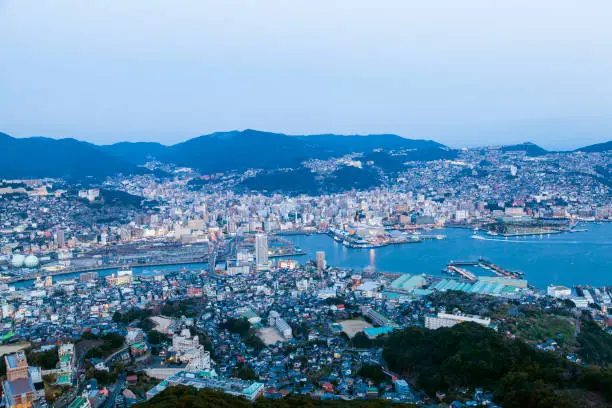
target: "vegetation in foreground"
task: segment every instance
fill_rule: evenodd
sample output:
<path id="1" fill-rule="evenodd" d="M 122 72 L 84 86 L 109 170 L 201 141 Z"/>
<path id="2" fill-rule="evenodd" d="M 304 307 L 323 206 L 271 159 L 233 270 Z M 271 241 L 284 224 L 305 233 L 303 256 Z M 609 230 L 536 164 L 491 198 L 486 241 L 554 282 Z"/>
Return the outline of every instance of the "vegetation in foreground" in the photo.
<path id="1" fill-rule="evenodd" d="M 407 376 L 421 389 L 432 395 L 438 391 L 444 391 L 450 396 L 457 395 L 463 388 L 483 387 L 494 392 L 494 400 L 505 408 L 607 406 L 612 403 L 612 371 L 603 368 L 580 366 L 569 362 L 554 354 L 542 352 L 519 340 L 510 340 L 492 330 L 473 323 L 465 323 L 453 327 L 432 331 L 416 327 L 392 334 L 385 345 L 384 357 L 392 370 Z"/>
<path id="2" fill-rule="evenodd" d="M 291 396 L 286 398 L 275 400 L 260 398 L 254 404 L 243 398 L 211 390 L 197 390 L 191 387 L 177 386 L 168 389 L 146 402 L 135 405 L 134 408 L 164 408 L 168 407 L 179 408 L 270 408 L 372 408 L 399 407 L 413 407 L 412 405 L 402 404 L 396 404 L 383 400 L 361 401 L 322 401 L 300 396 Z"/>

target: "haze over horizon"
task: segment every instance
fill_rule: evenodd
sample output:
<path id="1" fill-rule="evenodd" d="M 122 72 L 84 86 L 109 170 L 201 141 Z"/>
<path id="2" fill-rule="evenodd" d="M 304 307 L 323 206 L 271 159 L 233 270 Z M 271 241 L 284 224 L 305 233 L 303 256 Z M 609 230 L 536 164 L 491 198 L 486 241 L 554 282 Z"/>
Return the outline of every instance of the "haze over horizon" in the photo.
<path id="1" fill-rule="evenodd" d="M 399 1 L 257 1 L 171 1 L 91 2 L 46 0 L 36 2 L 0 1 L 0 46 L 4 62 L 0 67 L 0 130 L 14 136 L 72 137 L 101 144 L 123 141 L 155 141 L 170 145 L 205 133 L 246 128 L 291 134 L 339 133 L 344 134 L 394 133 L 409 138 L 429 138 L 453 147 L 533 142 L 550 149 L 569 149 L 612 139 L 612 51 L 610 47 L 612 3 L 544 0 L 536 3 L 521 0 L 510 4 L 475 0 L 468 5 L 444 0 L 425 2 Z"/>

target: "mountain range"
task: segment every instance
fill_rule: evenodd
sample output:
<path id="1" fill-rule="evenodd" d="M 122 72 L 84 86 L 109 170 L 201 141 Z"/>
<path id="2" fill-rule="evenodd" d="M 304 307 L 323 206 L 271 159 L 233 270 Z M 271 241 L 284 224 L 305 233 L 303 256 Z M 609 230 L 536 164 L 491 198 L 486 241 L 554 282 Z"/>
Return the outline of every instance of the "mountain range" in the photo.
<path id="1" fill-rule="evenodd" d="M 139 168 L 121 158 L 104 152 L 96 145 L 70 138 L 62 139 L 54 139 L 42 137 L 20 138 L 15 138 L 0 132 L 0 178 L 37 178 L 41 177 L 62 178 L 77 178 L 81 179 L 85 177 L 99 178 L 118 173 L 142 173 L 144 169 Z"/>
<path id="2" fill-rule="evenodd" d="M 586 153 L 601 152 L 608 151 L 612 150 L 612 141 L 608 141 L 608 142 L 601 143 L 583 147 L 576 150 L 577 151 L 588 152 Z"/>
<path id="3" fill-rule="evenodd" d="M 233 170 L 241 171 L 251 168 L 269 170 L 300 167 L 300 163 L 309 159 L 324 159 L 341 156 L 350 153 L 365 153 L 365 159 L 377 162 L 384 171 L 391 171 L 401 168 L 403 161 L 424 161 L 454 158 L 458 152 L 432 140 L 408 139 L 393 134 L 357 135 L 322 134 L 318 135 L 289 135 L 248 129 L 243 131 L 219 132 L 197 137 L 169 146 L 152 142 L 122 142 L 102 146 L 70 138 L 56 139 L 42 137 L 16 138 L 0 132 L 0 178 L 23 178 L 52 177 L 74 179 L 92 178 L 98 179 L 119 173 L 138 174 L 148 171 L 139 166 L 151 159 L 197 169 L 203 173 L 225 172 Z M 505 151 L 525 151 L 528 155 L 535 156 L 549 153 L 544 149 L 531 143 L 501 147 Z M 585 152 L 605 151 L 612 149 L 612 141 L 576 149 Z M 375 149 L 384 149 L 382 154 Z M 394 155 L 389 155 L 388 151 L 394 151 Z"/>
<path id="4" fill-rule="evenodd" d="M 119 173 L 130 174 L 146 172 L 140 165 L 153 158 L 163 162 L 194 168 L 206 173 L 221 172 L 254 168 L 273 169 L 298 166 L 302 161 L 314 158 L 323 159 L 355 152 L 368 152 L 376 148 L 391 149 L 406 149 L 412 151 L 426 151 L 428 160 L 447 154 L 448 148 L 434 141 L 406 139 L 396 135 L 341 136 L 337 135 L 291 136 L 285 134 L 247 130 L 241 131 L 219 132 L 190 139 L 184 142 L 169 146 L 151 142 L 123 142 L 100 146 L 74 139 L 53 139 L 41 137 L 15 138 L 0 132 L 0 177 L 8 178 L 31 177 L 60 177 L 80 179 L 84 176 L 99 178 Z"/>
<path id="5" fill-rule="evenodd" d="M 198 169 L 204 172 L 215 172 L 233 170 L 244 170 L 250 168 L 259 168 L 270 169 L 296 166 L 303 161 L 313 158 L 322 159 L 340 156 L 354 152 L 367 152 L 377 148 L 390 149 L 448 149 L 435 141 L 407 139 L 391 134 L 360 136 L 325 135 L 291 136 L 284 134 L 258 131 L 249 129 L 242 131 L 219 132 L 194 138 L 171 146 L 147 143 L 119 143 L 99 147 L 105 152 L 135 164 L 142 164 L 144 157 L 153 157 L 162 161 Z"/>

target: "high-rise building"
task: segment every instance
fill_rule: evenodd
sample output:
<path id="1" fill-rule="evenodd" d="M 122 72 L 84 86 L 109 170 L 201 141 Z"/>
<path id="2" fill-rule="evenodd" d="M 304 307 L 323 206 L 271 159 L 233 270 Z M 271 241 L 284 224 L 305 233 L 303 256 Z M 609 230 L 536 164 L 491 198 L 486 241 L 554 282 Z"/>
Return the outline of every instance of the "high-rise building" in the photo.
<path id="1" fill-rule="evenodd" d="M 327 266 L 325 256 L 325 252 L 323 251 L 317 251 L 316 254 L 316 265 L 318 269 L 326 269 Z"/>
<path id="2" fill-rule="evenodd" d="M 14 381 L 23 378 L 27 378 L 28 374 L 28 365 L 25 353 L 21 352 L 17 352 L 16 354 L 6 356 L 5 359 L 7 378 L 10 381 Z"/>
<path id="3" fill-rule="evenodd" d="M 58 228 L 55 233 L 55 246 L 58 248 L 63 248 L 65 245 L 65 238 L 64 231 Z"/>
<path id="4" fill-rule="evenodd" d="M 31 407 L 36 396 L 36 390 L 33 382 L 30 376 L 30 371 L 24 351 L 20 351 L 14 354 L 5 356 L 6 374 L 6 380 L 2 383 L 7 407 L 12 408 Z"/>
<path id="5" fill-rule="evenodd" d="M 268 256 L 268 245 L 267 236 L 264 234 L 256 234 L 255 250 L 256 264 L 257 269 L 265 269 L 269 267 Z"/>

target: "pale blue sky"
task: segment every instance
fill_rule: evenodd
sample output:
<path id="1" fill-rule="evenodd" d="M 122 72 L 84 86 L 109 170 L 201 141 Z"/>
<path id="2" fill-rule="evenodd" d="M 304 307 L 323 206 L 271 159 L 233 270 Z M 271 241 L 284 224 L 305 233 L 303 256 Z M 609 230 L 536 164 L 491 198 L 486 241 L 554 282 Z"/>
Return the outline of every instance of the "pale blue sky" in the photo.
<path id="1" fill-rule="evenodd" d="M 515 1 L 471 0 L 374 1 L 348 0 L 217 0 L 0 0 L 0 130 L 19 137 L 29 136 L 74 137 L 102 144 L 122 140 L 150 140 L 172 143 L 213 131 L 250 128 L 296 134 L 332 132 L 341 133 L 396 133 L 403 136 L 432 138 L 454 146 L 532 141 L 554 148 L 570 147 L 612 139 L 612 0 L 519 0 Z"/>

